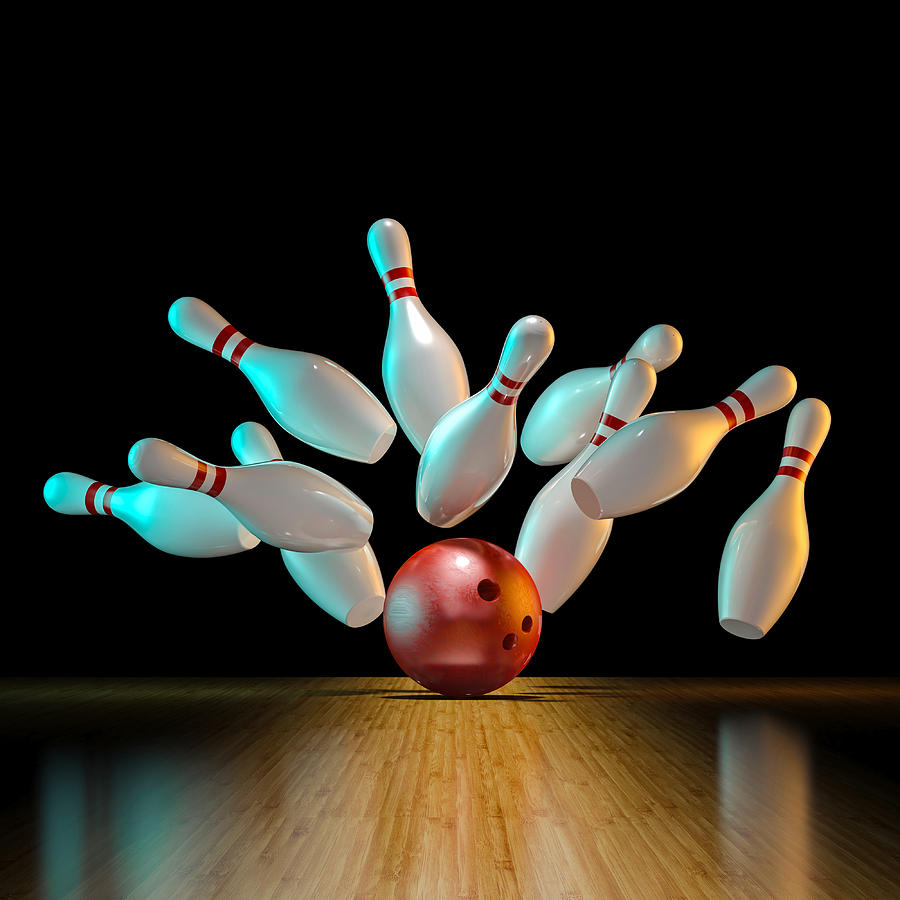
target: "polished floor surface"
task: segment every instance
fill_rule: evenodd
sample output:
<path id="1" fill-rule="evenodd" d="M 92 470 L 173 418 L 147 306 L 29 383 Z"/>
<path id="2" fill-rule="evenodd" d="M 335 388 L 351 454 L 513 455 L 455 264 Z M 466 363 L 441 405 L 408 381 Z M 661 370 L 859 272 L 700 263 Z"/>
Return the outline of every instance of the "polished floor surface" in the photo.
<path id="1" fill-rule="evenodd" d="M 425 691 L 406 678 L 0 680 L 0 898 L 40 897 L 257 898 L 579 898 L 900 897 L 900 680 L 797 680 L 552 678 L 522 677 L 488 697 L 453 701 Z"/>

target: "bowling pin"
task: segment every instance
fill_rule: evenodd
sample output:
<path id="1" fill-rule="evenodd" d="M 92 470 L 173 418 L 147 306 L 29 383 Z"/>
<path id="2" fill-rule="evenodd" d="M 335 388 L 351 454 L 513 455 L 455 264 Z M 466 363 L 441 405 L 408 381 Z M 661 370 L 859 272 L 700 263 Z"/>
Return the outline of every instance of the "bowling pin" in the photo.
<path id="1" fill-rule="evenodd" d="M 61 472 L 52 476 L 44 485 L 44 500 L 53 510 L 66 515 L 107 515 L 123 521 L 152 546 L 167 553 L 185 557 L 204 558 L 231 555 L 256 547 L 260 540 L 251 533 L 224 507 L 205 495 L 142 482 L 126 487 L 114 487 L 71 472 Z"/>
<path id="2" fill-rule="evenodd" d="M 380 616 L 384 608 L 385 591 L 381 571 L 371 546 L 367 543 L 363 548 L 308 553 L 280 550 L 286 568 L 304 593 L 324 611 L 350 627 L 362 627 Z M 235 428 L 231 438 L 232 450 L 242 465 L 281 460 L 281 452 L 269 430 L 257 423 L 247 422 Z"/>
<path id="3" fill-rule="evenodd" d="M 250 532 L 265 542 L 283 549 L 307 552 L 363 547 L 370 537 L 373 519 L 371 510 L 354 494 L 334 479 L 314 469 L 292 462 L 269 462 L 248 466 L 222 467 L 209 464 L 161 439 L 149 438 L 138 442 L 130 449 L 128 461 L 131 471 L 141 480 L 156 484 L 198 491 L 214 498 L 233 514 Z"/>
<path id="4" fill-rule="evenodd" d="M 254 342 L 239 332 L 205 302 L 191 297 L 184 297 L 172 303 L 167 317 L 172 330 L 183 339 L 230 361 L 246 375 L 275 421 L 296 438 L 316 448 L 340 457 L 373 464 L 386 452 L 396 433 L 396 425 L 377 398 L 357 379 L 341 366 L 321 356 L 306 352 L 272 348 Z"/>
<path id="5" fill-rule="evenodd" d="M 617 518 L 656 506 L 677 495 L 693 482 L 722 438 L 737 425 L 780 409 L 792 399 L 796 390 L 796 379 L 791 371 L 781 366 L 769 366 L 756 373 L 723 401 L 702 409 L 653 413 L 627 424 L 592 452 L 571 481 L 572 494 L 581 510 L 592 519 Z"/>
<path id="6" fill-rule="evenodd" d="M 384 217 L 370 227 L 367 237 L 369 253 L 389 298 L 389 323 L 382 361 L 382 374 L 386 393 L 397 422 L 419 453 L 438 419 L 448 410 L 469 397 L 469 386 L 465 364 L 455 343 L 424 307 L 418 295 L 413 276 L 410 244 L 407 232 L 399 222 Z"/>
<path id="7" fill-rule="evenodd" d="M 618 363 L 608 367 L 581 368 L 564 374 L 551 383 L 537 399 L 526 418 L 521 435 L 521 447 L 526 456 L 533 462 L 540 465 L 557 465 L 569 462 L 588 445 L 596 423 L 602 412 L 613 374 L 627 359 L 638 358 L 646 360 L 658 373 L 678 360 L 683 344 L 681 334 L 672 326 L 661 324 L 647 329 Z"/>
<path id="8" fill-rule="evenodd" d="M 828 433 L 831 417 L 827 405 L 816 398 L 808 398 L 795 405 L 789 417 L 781 463 L 772 484 L 744 513 L 731 530 L 721 560 L 718 583 L 718 607 L 720 624 L 726 631 L 743 638 L 758 639 L 766 634 L 791 602 L 805 572 L 809 554 L 809 537 L 804 495 L 807 474 Z"/>
<path id="9" fill-rule="evenodd" d="M 637 357 L 624 362 L 613 375 L 602 416 L 588 445 L 566 466 L 558 472 L 535 497 L 523 521 L 514 554 L 530 573 L 538 589 L 544 612 L 555 612 L 577 589 L 594 568 L 607 543 L 613 519 L 590 519 L 579 509 L 572 495 L 570 481 L 590 454 L 609 436 L 642 413 L 656 387 L 656 372 L 650 364 Z"/>
<path id="10" fill-rule="evenodd" d="M 451 527 L 473 514 L 492 496 L 507 475 L 515 454 L 517 439 L 515 404 L 521 390 L 543 363 L 552 349 L 554 337 L 550 323 L 538 316 L 527 316 L 516 322 L 506 338 L 497 369 L 490 383 L 477 393 L 452 408 L 439 419 L 427 440 L 419 461 L 416 490 L 417 509 L 423 518 L 440 527 Z"/>

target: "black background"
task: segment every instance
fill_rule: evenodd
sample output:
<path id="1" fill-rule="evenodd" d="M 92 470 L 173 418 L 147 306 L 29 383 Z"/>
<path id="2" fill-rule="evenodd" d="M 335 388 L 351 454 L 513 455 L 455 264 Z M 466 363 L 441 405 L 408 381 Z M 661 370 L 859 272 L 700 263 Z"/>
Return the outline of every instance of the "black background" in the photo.
<path id="1" fill-rule="evenodd" d="M 413 503 L 417 455 L 402 433 L 375 466 L 341 460 L 302 445 L 273 423 L 247 380 L 235 367 L 177 338 L 167 325 L 167 306 L 181 295 L 200 296 L 255 342 L 321 353 L 345 366 L 387 403 L 379 373 L 389 305 L 366 249 L 366 229 L 382 215 L 399 219 L 410 235 L 419 296 L 462 350 L 473 392 L 490 379 L 508 329 L 521 315 L 541 314 L 555 326 L 556 348 L 519 398 L 519 427 L 542 389 L 571 368 L 614 363 L 647 327 L 665 321 L 685 338 L 681 359 L 662 373 L 647 412 L 710 405 L 765 365 L 786 364 L 799 379 L 796 399 L 818 396 L 832 409 L 832 429 L 806 483 L 811 552 L 806 575 L 787 613 L 761 642 L 725 634 L 716 621 L 716 582 L 721 551 L 733 523 L 770 482 L 779 464 L 790 406 L 728 434 L 693 485 L 658 509 L 617 521 L 604 555 L 582 588 L 555 614 L 545 615 L 541 643 L 525 674 L 695 675 L 886 674 L 896 672 L 894 605 L 875 586 L 853 472 L 861 412 L 852 373 L 872 341 L 855 270 L 856 225 L 846 182 L 834 177 L 834 162 L 801 138 L 772 145 L 740 140 L 620 153 L 614 160 L 540 161 L 514 168 L 487 161 L 478 183 L 451 184 L 421 161 L 401 178 L 356 163 L 357 180 L 344 179 L 342 167 L 247 169 L 186 152 L 161 171 L 152 156 L 106 155 L 56 173 L 43 190 L 41 212 L 23 223 L 32 274 L 18 304 L 30 350 L 12 383 L 20 414 L 8 424 L 26 434 L 24 476 L 12 478 L 26 517 L 10 516 L 17 568 L 27 575 L 6 606 L 2 674 L 400 674 L 385 645 L 381 621 L 353 630 L 330 618 L 302 595 L 271 546 L 220 559 L 192 560 L 162 554 L 111 517 L 62 517 L 42 503 L 42 482 L 56 471 L 74 471 L 117 486 L 133 483 L 126 453 L 140 437 L 160 436 L 213 463 L 231 465 L 230 431 L 247 419 L 268 424 L 286 457 L 325 470 L 359 494 L 375 512 L 372 540 L 386 582 L 417 548 L 455 535 L 485 539 L 513 551 L 523 514 L 555 469 L 535 466 L 520 451 L 505 482 L 484 509 L 451 530 L 438 529 L 420 520 Z"/>

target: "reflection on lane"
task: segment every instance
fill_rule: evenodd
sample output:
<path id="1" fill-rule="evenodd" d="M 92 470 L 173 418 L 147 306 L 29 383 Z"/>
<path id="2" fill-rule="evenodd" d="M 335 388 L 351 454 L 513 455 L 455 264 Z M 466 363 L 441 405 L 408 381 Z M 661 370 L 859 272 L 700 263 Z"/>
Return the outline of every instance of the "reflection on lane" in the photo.
<path id="1" fill-rule="evenodd" d="M 40 789 L 41 881 L 44 897 L 55 898 L 78 893 L 87 872 L 96 876 L 99 861 L 113 860 L 104 880 L 111 896 L 125 895 L 142 883 L 171 852 L 170 837 L 180 814 L 176 770 L 174 761 L 154 751 L 132 748 L 119 750 L 112 758 L 88 756 L 83 748 L 54 746 L 46 751 L 41 762 L 39 778 Z"/>
<path id="2" fill-rule="evenodd" d="M 82 884 L 83 875 L 87 804 L 86 769 L 84 754 L 78 749 L 54 749 L 47 753 L 42 767 L 40 781 L 40 844 L 42 881 L 44 892 L 48 898 L 62 897 Z"/>
<path id="3" fill-rule="evenodd" d="M 792 724 L 770 713 L 759 711 L 724 712 L 719 718 L 718 749 L 719 843 L 723 866 L 728 869 L 738 864 L 766 891 L 777 897 L 802 898 L 811 894 L 810 830 L 811 779 L 809 742 L 804 732 Z"/>

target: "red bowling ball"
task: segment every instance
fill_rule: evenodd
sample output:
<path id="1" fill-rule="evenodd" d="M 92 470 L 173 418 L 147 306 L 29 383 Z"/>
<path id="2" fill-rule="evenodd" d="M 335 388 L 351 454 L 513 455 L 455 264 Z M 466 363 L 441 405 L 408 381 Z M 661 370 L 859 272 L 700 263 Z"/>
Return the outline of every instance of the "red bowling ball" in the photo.
<path id="1" fill-rule="evenodd" d="M 531 658 L 537 646 L 541 630 L 542 612 L 538 591 L 529 573 L 513 555 L 490 542 L 468 538 L 455 538 L 434 543 L 418 551 L 397 571 L 386 594 L 383 621 L 389 650 L 404 672 L 425 688 L 454 698 L 483 695 L 502 687 L 519 674 Z"/>

